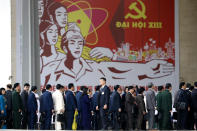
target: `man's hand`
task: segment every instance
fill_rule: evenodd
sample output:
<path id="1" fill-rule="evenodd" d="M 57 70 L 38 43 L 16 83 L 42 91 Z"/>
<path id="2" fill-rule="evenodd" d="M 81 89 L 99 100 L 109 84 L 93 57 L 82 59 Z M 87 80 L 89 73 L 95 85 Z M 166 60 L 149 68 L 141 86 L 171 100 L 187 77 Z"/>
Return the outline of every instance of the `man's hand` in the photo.
<path id="1" fill-rule="evenodd" d="M 168 76 L 172 74 L 172 71 L 173 73 L 175 69 L 173 65 L 173 64 L 166 62 L 168 61 L 160 60 L 155 60 L 151 61 L 145 64 L 145 66 L 146 70 L 142 70 L 145 71 L 144 75 L 145 75 L 149 78 L 160 78 L 166 76 Z"/>
<path id="2" fill-rule="evenodd" d="M 18 112 L 22 112 L 22 110 L 20 108 Z"/>
<path id="3" fill-rule="evenodd" d="M 95 58 L 95 57 L 99 59 L 103 57 L 107 57 L 111 59 L 112 59 L 113 55 L 112 51 L 108 48 L 100 47 L 97 47 L 93 48 L 90 52 L 90 57 Z"/>
<path id="4" fill-rule="evenodd" d="M 190 111 L 190 107 L 188 107 L 188 111 Z"/>
<path id="5" fill-rule="evenodd" d="M 145 113 L 147 112 L 143 111 L 143 115 L 147 114 Z"/>
<path id="6" fill-rule="evenodd" d="M 99 108 L 100 107 L 96 106 L 96 110 L 99 110 Z"/>
<path id="7" fill-rule="evenodd" d="M 103 108 L 103 109 L 107 109 L 107 105 L 105 104 Z"/>
<path id="8" fill-rule="evenodd" d="M 119 108 L 118 111 L 121 112 L 121 108 Z"/>
<path id="9" fill-rule="evenodd" d="M 64 113 L 64 109 L 62 109 L 61 108 L 60 113 Z"/>
<path id="10" fill-rule="evenodd" d="M 1 114 L 4 114 L 4 110 L 3 111 L 2 109 Z"/>

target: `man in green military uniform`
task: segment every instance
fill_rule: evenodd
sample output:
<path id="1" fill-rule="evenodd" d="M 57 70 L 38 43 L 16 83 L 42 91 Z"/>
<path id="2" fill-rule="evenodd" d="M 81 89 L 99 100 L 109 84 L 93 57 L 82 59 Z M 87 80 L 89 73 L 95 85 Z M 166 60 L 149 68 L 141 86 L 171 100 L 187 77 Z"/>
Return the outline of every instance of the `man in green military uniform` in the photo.
<path id="1" fill-rule="evenodd" d="M 20 129 L 21 127 L 21 120 L 22 116 L 21 115 L 23 107 L 21 98 L 20 94 L 21 88 L 19 83 L 15 83 L 14 86 L 14 90 L 12 94 L 12 100 L 13 116 L 13 128 L 16 129 Z"/>
<path id="2" fill-rule="evenodd" d="M 170 118 L 172 109 L 172 96 L 170 92 L 172 88 L 171 84 L 169 83 L 167 83 L 165 87 L 165 91 L 162 92 L 161 98 L 162 106 L 161 104 L 162 118 L 162 124 L 161 129 L 164 130 L 170 130 L 171 128 L 171 122 Z"/>
<path id="3" fill-rule="evenodd" d="M 158 86 L 158 93 L 156 97 L 157 104 L 158 116 L 158 125 L 160 130 L 162 126 L 162 118 L 161 120 L 162 114 L 161 108 L 162 106 L 162 93 L 164 88 L 162 87 L 164 86 Z"/>

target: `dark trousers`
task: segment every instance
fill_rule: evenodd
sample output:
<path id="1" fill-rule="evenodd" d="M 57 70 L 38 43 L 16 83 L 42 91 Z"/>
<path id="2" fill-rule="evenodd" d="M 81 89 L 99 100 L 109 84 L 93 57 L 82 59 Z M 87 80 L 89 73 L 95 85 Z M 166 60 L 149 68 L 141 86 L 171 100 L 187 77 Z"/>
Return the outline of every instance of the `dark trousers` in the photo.
<path id="1" fill-rule="evenodd" d="M 101 129 L 107 130 L 108 126 L 108 110 L 100 109 L 100 115 L 101 125 Z"/>
<path id="2" fill-rule="evenodd" d="M 16 111 L 13 111 L 13 129 L 21 129 L 21 117 L 22 117 L 20 112 Z"/>
<path id="3" fill-rule="evenodd" d="M 112 123 L 112 129 L 118 130 L 119 128 L 120 130 L 119 119 L 118 121 L 119 117 L 119 112 L 117 111 L 113 111 L 112 113 L 111 111 Z"/>
<path id="4" fill-rule="evenodd" d="M 177 124 L 177 128 L 178 130 L 182 130 L 186 129 L 187 125 L 186 126 L 187 119 L 187 115 L 188 111 L 186 110 L 179 110 L 177 116 L 178 114 L 177 118 L 178 116 Z"/>
<path id="5" fill-rule="evenodd" d="M 131 112 L 127 112 L 128 119 L 127 120 L 127 126 L 128 130 L 133 130 L 134 129 L 133 124 L 134 126 L 134 114 Z"/>
<path id="6" fill-rule="evenodd" d="M 142 129 L 143 115 L 144 117 L 143 112 L 138 112 L 137 119 L 137 129 L 140 130 Z"/>
<path id="7" fill-rule="evenodd" d="M 99 111 L 95 110 L 97 111 L 94 111 L 94 114 L 92 120 L 93 118 L 92 123 L 93 130 L 99 130 L 100 128 L 100 118 Z"/>
<path id="8" fill-rule="evenodd" d="M 23 111 L 22 114 L 23 114 L 22 125 L 22 129 L 27 129 L 28 121 L 28 112 L 27 111 Z"/>
<path id="9" fill-rule="evenodd" d="M 45 111 L 44 116 L 43 114 L 44 120 L 41 125 L 41 129 L 44 130 L 50 130 L 51 126 L 52 112 L 53 111 Z"/>
<path id="10" fill-rule="evenodd" d="M 67 115 L 67 130 L 72 130 L 72 125 L 74 117 L 74 112 L 76 111 L 72 110 L 74 111 L 67 111 L 66 115 L 67 113 L 66 117 Z"/>
<path id="11" fill-rule="evenodd" d="M 34 112 L 28 112 L 28 129 L 35 129 L 35 128 L 37 117 L 36 111 Z"/>
<path id="12" fill-rule="evenodd" d="M 123 130 L 126 130 L 127 128 L 127 113 L 124 111 L 121 112 L 121 118 L 120 119 L 121 123 L 120 121 L 121 125 L 121 129 Z"/>
<path id="13" fill-rule="evenodd" d="M 7 125 L 7 129 L 12 129 L 13 128 L 12 121 L 12 110 L 7 110 L 7 119 L 6 117 Z"/>

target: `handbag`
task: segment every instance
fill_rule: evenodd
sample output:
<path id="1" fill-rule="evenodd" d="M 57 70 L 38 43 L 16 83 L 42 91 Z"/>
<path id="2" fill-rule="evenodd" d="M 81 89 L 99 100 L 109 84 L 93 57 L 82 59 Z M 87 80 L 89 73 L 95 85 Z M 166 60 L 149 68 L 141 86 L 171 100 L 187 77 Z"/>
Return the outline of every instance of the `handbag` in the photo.
<path id="1" fill-rule="evenodd" d="M 60 122 L 64 122 L 65 120 L 65 115 L 63 114 L 57 114 L 57 121 Z"/>
<path id="2" fill-rule="evenodd" d="M 74 114 L 74 119 L 72 125 L 72 130 L 77 130 L 77 121 L 78 111 L 76 110 Z"/>

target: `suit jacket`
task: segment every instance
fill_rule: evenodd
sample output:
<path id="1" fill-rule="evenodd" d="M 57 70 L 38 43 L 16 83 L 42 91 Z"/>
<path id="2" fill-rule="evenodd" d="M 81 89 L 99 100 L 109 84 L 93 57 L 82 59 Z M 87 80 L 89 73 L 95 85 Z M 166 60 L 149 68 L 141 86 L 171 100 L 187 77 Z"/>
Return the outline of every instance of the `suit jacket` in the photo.
<path id="1" fill-rule="evenodd" d="M 28 97 L 27 106 L 28 113 L 29 112 L 36 112 L 38 107 L 36 98 L 34 93 L 32 92 L 31 92 Z"/>
<path id="2" fill-rule="evenodd" d="M 160 111 L 161 111 L 162 101 L 162 92 L 160 90 L 156 97 L 157 105 L 157 110 Z"/>
<path id="3" fill-rule="evenodd" d="M 96 106 L 98 106 L 99 105 L 98 100 L 99 95 L 99 91 L 96 91 L 93 96 L 92 99 L 92 107 L 94 111 L 96 110 Z"/>
<path id="4" fill-rule="evenodd" d="M 65 109 L 64 99 L 62 94 L 60 90 L 56 90 L 52 95 L 54 107 L 54 110 L 58 113 L 56 114 L 60 114 L 60 110 Z"/>
<path id="5" fill-rule="evenodd" d="M 23 110 L 23 106 L 20 94 L 18 93 L 20 92 L 13 91 L 12 94 L 12 107 L 14 112 L 18 112 L 20 108 L 22 110 Z"/>
<path id="6" fill-rule="evenodd" d="M 180 89 L 180 93 L 178 97 L 178 102 L 185 102 L 186 104 L 186 111 L 187 109 L 190 105 L 189 97 L 187 91 L 182 89 Z"/>
<path id="7" fill-rule="evenodd" d="M 104 106 L 106 104 L 108 108 L 109 106 L 110 92 L 110 91 L 109 87 L 105 85 L 104 87 L 100 89 L 100 91 L 98 99 L 99 106 L 102 110 Z"/>
<path id="8" fill-rule="evenodd" d="M 129 91 L 126 95 L 125 100 L 126 98 L 125 105 L 125 109 L 127 112 L 131 112 L 134 113 L 134 105 L 135 99 Z"/>
<path id="9" fill-rule="evenodd" d="M 195 112 L 197 112 L 197 101 L 196 103 L 197 99 L 197 89 L 193 89 L 192 94 L 191 92 L 191 96 L 192 104 L 191 104 L 194 111 Z"/>
<path id="10" fill-rule="evenodd" d="M 110 98 L 109 111 L 118 111 L 119 108 L 121 108 L 121 99 L 120 94 L 116 91 L 114 91 L 111 96 Z"/>
<path id="11" fill-rule="evenodd" d="M 40 106 L 41 104 L 40 110 L 42 110 L 42 112 L 51 111 L 54 109 L 53 100 L 51 92 L 47 91 L 45 91 L 41 97 Z"/>
<path id="12" fill-rule="evenodd" d="M 77 107 L 76 99 L 72 91 L 68 90 L 66 93 L 65 98 L 66 96 L 66 111 L 74 111 Z"/>
<path id="13" fill-rule="evenodd" d="M 149 88 L 147 92 L 146 93 L 146 98 L 147 110 L 155 110 L 156 105 L 156 101 L 155 92 L 153 91 L 154 90 Z"/>
<path id="14" fill-rule="evenodd" d="M 78 112 L 79 111 L 81 111 L 80 99 L 82 95 L 82 92 L 81 91 L 77 92 L 76 97 Z"/>
<path id="15" fill-rule="evenodd" d="M 145 113 L 146 112 L 144 98 L 144 96 L 139 94 L 136 98 L 136 102 L 138 107 L 138 112 L 142 114 L 144 110 Z"/>
<path id="16" fill-rule="evenodd" d="M 162 92 L 161 97 L 161 111 L 168 112 L 171 110 L 172 110 L 172 96 L 170 92 L 168 91 L 170 90 L 166 90 Z"/>
<path id="17" fill-rule="evenodd" d="M 28 91 L 27 93 L 24 89 L 21 94 L 22 104 L 23 102 L 23 107 L 25 111 L 27 110 L 27 106 L 28 96 Z"/>
<path id="18" fill-rule="evenodd" d="M 7 110 L 10 110 L 8 111 L 12 110 L 12 91 L 8 90 L 6 92 L 6 96 L 5 96 L 7 100 Z"/>

